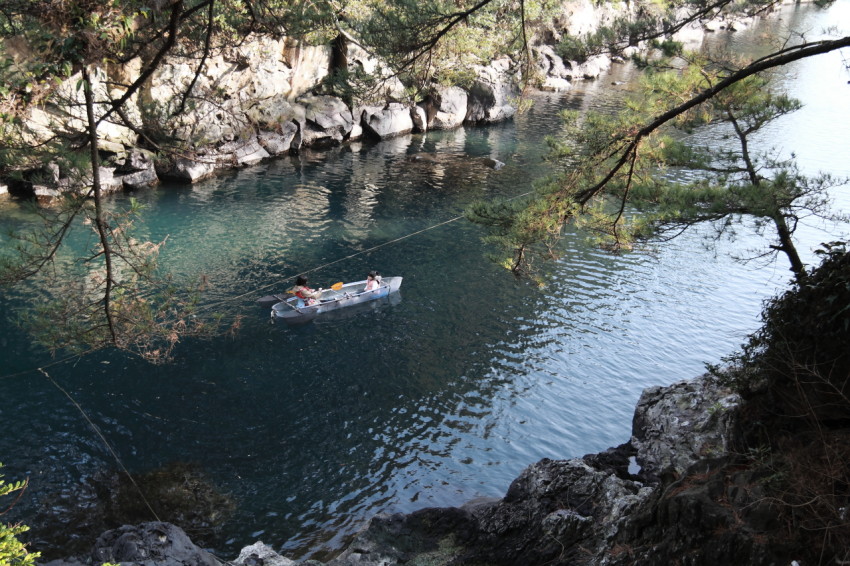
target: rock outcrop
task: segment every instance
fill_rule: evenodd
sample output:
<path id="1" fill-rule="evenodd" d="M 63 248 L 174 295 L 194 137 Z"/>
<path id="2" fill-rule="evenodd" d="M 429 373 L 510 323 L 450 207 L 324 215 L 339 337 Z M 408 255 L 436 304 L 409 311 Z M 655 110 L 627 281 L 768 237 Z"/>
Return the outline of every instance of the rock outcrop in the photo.
<path id="1" fill-rule="evenodd" d="M 694 465 L 708 471 L 721 464 L 717 460 L 705 460 L 705 454 L 726 454 L 739 398 L 706 378 L 690 382 L 681 382 L 666 388 L 650 388 L 643 393 L 635 412 L 633 437 L 628 443 L 599 454 L 567 460 L 545 459 L 528 467 L 511 485 L 504 499 L 472 502 L 459 508 L 426 509 L 407 515 L 377 517 L 330 566 L 387 566 L 404 564 L 427 557 L 432 564 L 456 564 L 483 563 L 495 565 L 572 564 L 630 564 L 635 555 L 622 550 L 637 544 L 649 527 L 645 522 L 661 506 L 683 523 L 682 530 L 702 519 L 670 512 L 670 504 L 663 505 L 666 485 L 664 480 L 685 475 Z M 654 551 L 648 551 L 646 564 L 656 563 Z"/>
<path id="2" fill-rule="evenodd" d="M 368 100 L 356 101 L 352 107 L 339 98 L 317 93 L 331 69 L 332 47 L 304 45 L 292 39 L 252 35 L 236 46 L 214 51 L 199 70 L 182 57 L 166 58 L 142 89 L 128 100 L 124 115 L 133 125 L 132 129 L 105 119 L 98 127 L 103 163 L 104 191 L 133 190 L 157 184 L 161 178 L 194 184 L 223 170 L 253 165 L 268 158 L 311 148 L 341 144 L 364 137 L 380 139 L 437 129 L 453 129 L 465 124 L 489 124 L 513 118 L 519 96 L 516 62 L 505 56 L 472 68 L 476 75 L 469 88 L 435 85 L 421 100 L 412 100 L 399 79 L 358 45 L 346 44 L 348 64 L 378 80 Z M 564 4 L 561 13 L 539 31 L 531 47 L 540 79 L 538 87 L 548 90 L 568 90 L 576 80 L 597 78 L 613 64 L 609 56 L 595 56 L 581 62 L 566 60 L 559 53 L 558 45 L 566 36 L 583 37 L 610 23 L 629 6 L 600 5 L 587 0 L 572 0 Z M 34 109 L 28 121 L 28 139 L 34 142 L 51 138 L 57 132 L 68 134 L 84 131 L 85 115 L 80 92 L 74 87 L 81 80 L 79 74 L 69 78 L 59 89 L 61 103 Z M 118 99 L 124 94 L 119 85 L 131 84 L 141 75 L 142 61 L 137 58 L 121 65 L 111 64 L 90 70 L 96 100 Z M 48 199 L 86 186 L 79 174 L 69 171 L 48 182 L 9 183 L 9 192 Z M 148 154 L 156 163 L 132 164 L 139 153 L 140 133 L 152 139 L 171 139 L 181 147 L 169 156 Z M 693 41 L 703 30 L 693 26 L 680 33 Z M 98 117 L 110 110 L 107 104 L 98 104 L 94 112 Z"/>

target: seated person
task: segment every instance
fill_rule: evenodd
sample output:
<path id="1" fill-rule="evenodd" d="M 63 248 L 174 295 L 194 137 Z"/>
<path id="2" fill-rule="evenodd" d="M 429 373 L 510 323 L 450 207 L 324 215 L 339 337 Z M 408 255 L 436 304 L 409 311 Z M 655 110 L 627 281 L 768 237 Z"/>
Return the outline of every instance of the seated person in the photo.
<path id="1" fill-rule="evenodd" d="M 296 307 L 310 306 L 316 303 L 323 293 L 323 289 L 313 290 L 307 286 L 307 278 L 304 276 L 299 276 L 296 281 L 296 285 L 290 290 L 298 299 L 296 302 Z"/>
<path id="2" fill-rule="evenodd" d="M 381 278 L 380 274 L 376 271 L 373 270 L 368 273 L 367 277 L 367 281 L 365 286 L 364 291 L 370 291 L 376 289 L 380 286 Z"/>

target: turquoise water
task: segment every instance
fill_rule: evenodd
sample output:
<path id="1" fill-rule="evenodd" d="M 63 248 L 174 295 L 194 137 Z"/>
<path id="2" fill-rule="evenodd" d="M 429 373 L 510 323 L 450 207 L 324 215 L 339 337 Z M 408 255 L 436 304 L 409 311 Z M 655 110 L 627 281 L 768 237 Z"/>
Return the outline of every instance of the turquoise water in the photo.
<path id="1" fill-rule="evenodd" d="M 51 366 L 46 370 L 82 406 L 130 471 L 143 472 L 178 461 L 195 464 L 236 501 L 236 512 L 206 544 L 225 559 L 259 538 L 292 558 L 331 552 L 377 512 L 409 512 L 427 506 L 458 505 L 476 496 L 501 496 L 522 468 L 543 457 L 568 459 L 628 441 L 634 405 L 643 388 L 693 377 L 734 350 L 757 325 L 762 301 L 784 286 L 789 276 L 783 257 L 774 263 L 734 261 L 764 244 L 745 226 L 734 241 L 705 246 L 706 231 L 688 234 L 666 245 L 613 256 L 587 246 L 580 235 L 567 234 L 563 259 L 544 267 L 547 287 L 516 280 L 487 259 L 480 229 L 457 217 L 475 199 L 516 196 L 529 190 L 532 178 L 544 172 L 542 136 L 556 131 L 559 108 L 615 107 L 623 91 L 610 85 L 628 76 L 629 69 L 616 66 L 614 75 L 562 95 L 538 95 L 532 110 L 509 123 L 349 146 L 275 161 L 192 186 L 166 186 L 132 195 L 147 205 L 141 235 L 156 240 L 168 237 L 162 264 L 182 277 L 204 273 L 212 284 L 206 299 L 210 308 L 245 318 L 237 336 L 179 344 L 175 363 L 159 368 L 109 351 Z M 14 512 L 31 524 L 58 501 L 73 505 L 73 494 L 95 475 L 116 466 L 113 457 L 67 398 L 35 369 L 51 360 L 6 323 L 2 341 L 5 375 L 0 380 L 0 457 L 7 480 L 28 476 L 32 484 Z M 844 128 L 850 121 L 848 77 L 834 56 L 800 65 L 787 79 L 808 106 L 778 126 L 772 137 L 797 152 L 807 169 L 850 174 Z M 253 299 L 289 286 L 297 273 L 309 270 L 316 285 L 363 278 L 370 269 L 405 277 L 398 301 L 346 317 L 321 319 L 300 328 L 272 325 Z M 805 251 L 848 230 L 813 223 L 802 232 Z M 410 163 L 406 156 L 419 150 L 440 154 L 440 164 Z M 12 224 L 27 216 L 12 203 L 0 213 L 0 222 Z M 812 25 L 810 12 L 797 10 L 784 20 Z M 506 162 L 499 172 L 480 165 L 483 156 Z M 846 190 L 835 193 L 845 210 L 849 209 Z M 116 196 L 110 205 L 124 207 L 128 197 Z M 3 298 L 0 307 L 7 318 L 11 299 Z M 838 2 L 833 10 L 844 14 L 848 2 Z"/>

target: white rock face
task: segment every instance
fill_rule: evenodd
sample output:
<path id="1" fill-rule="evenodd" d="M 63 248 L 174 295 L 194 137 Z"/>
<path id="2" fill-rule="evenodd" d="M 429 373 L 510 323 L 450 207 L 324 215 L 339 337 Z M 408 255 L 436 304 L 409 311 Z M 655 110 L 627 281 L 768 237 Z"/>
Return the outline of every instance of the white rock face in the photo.
<path id="1" fill-rule="evenodd" d="M 455 86 L 449 87 L 439 87 L 433 98 L 433 103 L 436 110 L 435 114 L 428 124 L 429 129 L 441 129 L 445 130 L 457 128 L 462 124 L 466 116 L 468 95 L 466 91 L 459 87 Z"/>
<path id="2" fill-rule="evenodd" d="M 291 121 L 281 124 L 280 132 L 268 131 L 262 131 L 258 136 L 258 140 L 260 144 L 270 155 L 280 155 L 289 152 L 293 141 L 298 131 L 298 125 Z"/>
<path id="3" fill-rule="evenodd" d="M 294 99 L 309 92 L 327 76 L 330 68 L 331 50 L 330 46 L 302 46 L 291 40 L 287 40 L 287 48 L 284 51 L 284 60 L 291 70 L 291 77 L 288 82 L 288 99 Z M 280 81 L 280 77 L 274 76 L 276 80 Z"/>
<path id="4" fill-rule="evenodd" d="M 475 81 L 469 92 L 467 103 L 467 112 L 465 120 L 469 122 L 487 124 L 502 121 L 513 117 L 516 112 L 514 100 L 519 96 L 519 92 L 510 73 L 511 63 L 510 59 L 504 57 L 485 67 L 477 67 L 476 70 L 479 78 Z"/>
<path id="5" fill-rule="evenodd" d="M 362 124 L 365 132 L 380 139 L 385 139 L 409 133 L 414 129 L 414 125 L 410 110 L 408 107 L 400 103 L 391 103 L 384 107 L 364 107 L 362 114 Z"/>
<path id="6" fill-rule="evenodd" d="M 255 136 L 247 140 L 243 140 L 228 142 L 219 148 L 218 167 L 222 168 L 229 165 L 235 167 L 242 167 L 256 164 L 271 156 L 262 146 Z"/>
<path id="7" fill-rule="evenodd" d="M 351 132 L 354 122 L 352 112 L 343 101 L 335 97 L 323 95 L 318 96 L 311 95 L 300 98 L 297 102 L 304 107 L 304 116 L 303 121 L 299 120 L 301 128 L 301 143 L 305 145 L 337 144 L 342 142 Z"/>
<path id="8" fill-rule="evenodd" d="M 540 88 L 542 90 L 554 92 L 561 92 L 569 90 L 572 88 L 572 84 L 569 80 L 562 78 L 550 77 L 546 77 Z"/>
<path id="9" fill-rule="evenodd" d="M 261 540 L 251 545 L 243 548 L 233 564 L 237 566 L 254 566 L 258 565 L 267 566 L 293 566 L 298 563 L 279 555 L 273 548 L 265 544 Z"/>
<path id="10" fill-rule="evenodd" d="M 379 79 L 379 84 L 364 99 L 358 101 L 361 105 L 380 105 L 392 101 L 404 101 L 407 97 L 404 85 L 395 74 L 378 60 L 370 55 L 358 45 L 349 42 L 347 48 L 347 56 L 349 69 L 358 70 L 374 78 Z"/>
<path id="11" fill-rule="evenodd" d="M 204 63 L 169 57 L 126 106 L 126 114 L 137 128 L 184 142 L 183 158 L 159 167 L 159 173 L 191 183 L 208 177 L 218 168 L 250 166 L 266 158 L 316 146 L 335 145 L 368 135 L 381 139 L 434 129 L 458 129 L 463 123 L 488 124 L 512 118 L 516 111 L 517 90 L 513 61 L 506 56 L 475 68 L 477 78 L 468 92 L 458 86 L 438 87 L 426 100 L 416 103 L 398 78 L 360 46 L 350 42 L 345 49 L 349 68 L 379 79 L 379 86 L 357 101 L 354 113 L 340 98 L 311 94 L 328 74 L 332 56 L 331 46 L 307 46 L 292 39 L 253 35 L 238 46 L 213 52 Z M 543 90 L 567 91 L 575 80 L 595 78 L 610 68 L 609 57 L 594 57 L 582 63 L 562 60 L 554 46 L 567 34 L 578 37 L 598 30 L 631 8 L 626 4 L 600 6 L 593 0 L 567 0 L 557 18 L 542 33 L 547 42 L 534 47 Z M 58 132 L 81 132 L 85 126 L 85 111 L 75 75 L 59 88 L 60 100 L 73 103 L 35 108 L 28 123 L 30 140 L 44 140 Z M 97 100 L 118 99 L 124 94 L 123 86 L 139 78 L 144 63 L 138 58 L 123 65 L 110 64 L 90 70 Z M 105 120 L 99 125 L 99 146 L 118 166 L 139 141 L 134 131 Z M 115 172 L 126 188 L 137 188 L 158 181 L 150 163 L 145 168 Z M 680 31 L 676 39 L 696 41 L 703 31 L 696 26 Z M 99 117 L 110 109 L 101 103 L 95 110 Z M 39 187 L 43 193 L 63 188 Z M 731 29 L 732 24 L 723 22 L 719 29 Z"/>

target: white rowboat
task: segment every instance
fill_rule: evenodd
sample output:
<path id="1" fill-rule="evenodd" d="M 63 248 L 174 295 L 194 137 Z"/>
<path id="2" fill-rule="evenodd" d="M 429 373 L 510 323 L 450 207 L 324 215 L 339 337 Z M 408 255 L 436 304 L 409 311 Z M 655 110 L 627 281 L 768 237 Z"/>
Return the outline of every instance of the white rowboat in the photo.
<path id="1" fill-rule="evenodd" d="M 366 280 L 343 284 L 338 290 L 330 289 L 323 291 L 321 298 L 314 304 L 306 306 L 297 306 L 299 299 L 293 296 L 288 297 L 284 295 L 270 295 L 257 300 L 261 306 L 267 306 L 271 304 L 271 316 L 273 320 L 282 320 L 288 324 L 298 324 L 310 321 L 320 314 L 380 299 L 398 291 L 402 282 L 402 277 L 384 277 L 376 289 L 365 291 Z"/>

